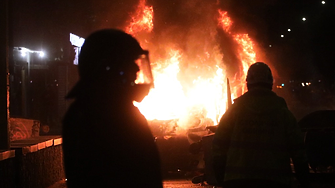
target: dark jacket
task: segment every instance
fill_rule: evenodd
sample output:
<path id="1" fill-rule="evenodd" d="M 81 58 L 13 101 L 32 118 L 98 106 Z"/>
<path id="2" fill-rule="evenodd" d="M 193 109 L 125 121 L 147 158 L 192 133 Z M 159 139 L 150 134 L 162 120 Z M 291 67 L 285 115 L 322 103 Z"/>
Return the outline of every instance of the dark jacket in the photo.
<path id="1" fill-rule="evenodd" d="M 249 91 L 234 101 L 234 103 L 222 117 L 216 131 L 213 143 L 213 148 L 214 164 L 217 172 L 222 174 L 221 178 L 225 181 L 240 180 L 269 180 L 284 185 L 289 185 L 292 177 L 292 172 L 290 164 L 290 159 L 292 159 L 294 165 L 296 165 L 298 173 L 308 173 L 307 158 L 304 147 L 303 136 L 292 113 L 288 109 L 285 100 L 268 89 L 255 88 Z M 218 168 L 222 168 L 221 172 Z"/>
<path id="2" fill-rule="evenodd" d="M 114 187 L 118 186 L 125 187 L 138 187 L 161 188 L 162 184 L 159 156 L 153 136 L 144 117 L 132 103 L 122 98 L 122 92 L 117 96 L 105 91 L 99 93 L 94 91 L 78 97 L 70 107 L 63 120 L 63 145 L 65 169 L 68 187 Z"/>

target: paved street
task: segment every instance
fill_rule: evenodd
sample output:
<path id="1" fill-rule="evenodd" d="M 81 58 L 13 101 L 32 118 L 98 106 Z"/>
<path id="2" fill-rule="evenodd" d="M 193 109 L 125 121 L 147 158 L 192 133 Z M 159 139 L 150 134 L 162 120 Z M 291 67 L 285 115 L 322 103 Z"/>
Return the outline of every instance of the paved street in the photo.
<path id="1" fill-rule="evenodd" d="M 167 180 L 163 182 L 164 188 L 196 188 L 194 187 L 201 188 L 211 188 L 214 186 L 207 186 L 209 185 L 203 186 L 202 186 L 199 184 L 192 184 L 191 180 L 182 179 L 180 180 Z M 65 181 L 63 180 L 58 182 L 52 186 L 48 187 L 51 188 L 65 188 L 67 187 Z"/>
<path id="2" fill-rule="evenodd" d="M 176 180 L 165 180 L 163 183 L 164 188 L 213 188 L 213 186 L 205 185 L 201 186 L 200 184 L 192 184 L 191 179 L 178 179 Z M 335 183 L 325 182 L 313 183 L 311 184 L 311 188 L 333 188 L 335 187 Z M 49 188 L 67 188 L 65 181 L 66 180 L 63 180 L 58 182 L 52 186 L 48 187 Z M 292 188 L 298 188 L 298 187 L 293 185 Z"/>

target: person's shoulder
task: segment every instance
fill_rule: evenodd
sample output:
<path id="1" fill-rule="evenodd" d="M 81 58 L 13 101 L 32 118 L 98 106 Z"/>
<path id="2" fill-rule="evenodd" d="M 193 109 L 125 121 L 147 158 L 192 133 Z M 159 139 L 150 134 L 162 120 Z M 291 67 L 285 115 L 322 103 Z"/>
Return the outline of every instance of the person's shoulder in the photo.
<path id="1" fill-rule="evenodd" d="M 277 101 L 276 103 L 281 113 L 282 111 L 282 115 L 288 119 L 293 122 L 296 122 L 296 119 L 294 115 L 290 110 L 288 107 L 288 106 L 285 99 L 282 97 L 276 95 L 276 101 Z"/>
<path id="2" fill-rule="evenodd" d="M 279 104 L 280 105 L 286 108 L 287 108 L 287 104 L 285 99 L 284 98 L 279 96 L 275 93 L 273 92 L 275 94 L 275 98 L 276 98 Z"/>
<path id="3" fill-rule="evenodd" d="M 65 124 L 74 124 L 74 122 L 83 121 L 87 118 L 86 114 L 87 110 L 84 105 L 80 102 L 76 101 L 74 101 L 70 106 L 64 116 L 62 121 L 64 125 Z"/>

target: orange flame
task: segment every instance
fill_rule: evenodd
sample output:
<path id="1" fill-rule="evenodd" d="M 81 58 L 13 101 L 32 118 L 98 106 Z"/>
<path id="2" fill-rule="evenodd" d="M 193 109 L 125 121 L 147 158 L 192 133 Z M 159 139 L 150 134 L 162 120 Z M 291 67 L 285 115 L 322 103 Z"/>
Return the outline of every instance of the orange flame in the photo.
<path id="1" fill-rule="evenodd" d="M 218 10 L 218 11 L 220 15 L 219 19 L 218 17 L 218 23 L 219 21 L 218 25 L 222 27 L 223 30 L 229 33 L 230 33 L 230 30 L 233 23 L 230 18 L 230 17 L 227 16 L 228 12 L 226 11 Z"/>
<path id="2" fill-rule="evenodd" d="M 253 41 L 249 38 L 248 34 L 234 34 L 231 30 L 232 23 L 233 23 L 228 15 L 227 11 L 218 10 L 220 17 L 218 20 L 219 24 L 219 26 L 221 26 L 223 30 L 230 34 L 231 34 L 232 38 L 239 44 L 239 53 L 241 64 L 241 68 L 243 73 L 240 79 L 239 78 L 240 83 L 235 86 L 238 86 L 234 88 L 236 94 L 237 90 L 240 88 L 243 94 L 246 90 L 246 88 L 245 81 L 248 69 L 250 65 L 256 62 L 256 54 L 254 45 Z"/>
<path id="3" fill-rule="evenodd" d="M 146 0 L 140 0 L 137 10 L 135 14 L 132 18 L 130 25 L 124 30 L 128 33 L 133 35 L 141 31 L 144 31 L 151 32 L 153 28 L 153 15 L 154 17 L 153 7 L 151 6 L 146 6 Z"/>
<path id="4" fill-rule="evenodd" d="M 243 93 L 246 91 L 246 87 L 245 82 L 248 69 L 250 65 L 256 62 L 256 54 L 254 50 L 254 45 L 252 41 L 249 37 L 248 34 L 239 34 L 233 36 L 239 45 L 240 43 L 240 48 L 241 48 L 239 53 L 240 55 L 240 59 L 242 64 L 242 68 L 243 74 L 240 80 L 240 86 L 242 90 L 242 94 Z"/>
<path id="5" fill-rule="evenodd" d="M 149 121 L 154 119 L 165 120 L 177 119 L 176 123 L 181 127 L 187 128 L 195 124 L 190 122 L 195 117 L 208 126 L 217 123 L 218 117 L 225 112 L 221 110 L 226 108 L 225 103 L 226 98 L 223 94 L 224 89 L 223 84 L 225 76 L 222 68 L 216 66 L 211 78 L 208 79 L 202 78 L 201 74 L 197 79 L 193 80 L 187 91 L 185 89 L 179 80 L 178 76 L 180 69 L 180 62 L 183 61 L 183 54 L 178 50 L 170 49 L 169 58 L 164 59 L 160 59 L 156 61 L 157 66 L 153 68 L 153 72 L 155 84 L 155 88 L 152 89 L 147 97 L 140 103 L 135 103 L 135 104 Z"/>
<path id="6" fill-rule="evenodd" d="M 213 25 L 213 29 L 207 29 L 210 33 L 196 33 L 195 40 L 195 47 L 204 46 L 202 52 L 194 54 L 167 44 L 162 45 L 168 53 L 167 57 L 162 58 L 159 54 L 155 54 L 154 46 L 149 50 L 151 51 L 150 58 L 155 60 L 152 64 L 155 88 L 151 89 L 150 93 L 144 99 L 141 103 L 134 103 L 148 120 L 172 120 L 179 126 L 180 130 L 186 130 L 193 126 L 202 126 L 215 125 L 226 110 L 227 104 L 227 86 L 225 82 L 227 75 L 226 69 L 223 63 L 223 55 L 220 49 L 220 45 L 215 39 L 216 31 L 218 26 L 235 40 L 239 48 L 238 51 L 241 64 L 241 77 L 231 81 L 234 83 L 232 90 L 232 98 L 235 98 L 245 91 L 245 79 L 248 68 L 255 61 L 256 55 L 254 48 L 254 44 L 247 34 L 240 34 L 234 33 L 231 29 L 233 24 L 227 12 L 219 10 L 218 25 Z M 143 31 L 150 33 L 153 28 L 153 8 L 145 5 L 145 0 L 141 0 L 139 4 L 136 16 L 132 17 L 132 23 L 126 28 L 126 32 L 133 34 Z M 206 38 L 206 45 L 199 45 L 199 38 Z M 139 42 L 148 44 L 147 39 L 138 38 Z M 182 64 L 185 63 L 188 65 L 186 69 Z M 179 41 L 182 43 L 186 41 Z"/>

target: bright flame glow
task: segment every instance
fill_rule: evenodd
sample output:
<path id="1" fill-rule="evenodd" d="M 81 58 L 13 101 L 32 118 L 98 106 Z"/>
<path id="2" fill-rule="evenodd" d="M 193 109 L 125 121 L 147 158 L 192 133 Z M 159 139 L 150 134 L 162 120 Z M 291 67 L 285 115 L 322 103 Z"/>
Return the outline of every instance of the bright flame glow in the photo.
<path id="1" fill-rule="evenodd" d="M 153 7 L 151 6 L 146 6 L 146 0 L 140 0 L 137 10 L 135 14 L 132 18 L 132 20 L 130 24 L 125 30 L 127 33 L 135 35 L 137 32 L 144 31 L 151 32 L 153 28 L 153 15 L 154 17 Z"/>
<path id="2" fill-rule="evenodd" d="M 220 45 L 216 38 L 216 34 L 217 26 L 232 38 L 238 47 L 237 51 L 240 64 L 239 74 L 236 73 L 235 78 L 231 80 L 232 100 L 246 91 L 245 80 L 249 66 L 256 61 L 256 54 L 254 44 L 247 34 L 236 33 L 232 31 L 233 23 L 228 15 L 227 11 L 218 10 L 218 14 L 217 25 L 213 25 L 213 29 L 208 29 L 208 33 L 197 33 L 192 42 L 203 48 L 199 51 L 192 53 L 165 42 L 161 42 L 165 49 L 167 55 L 163 56 L 159 54 L 155 54 L 155 46 L 149 48 L 150 52 L 150 59 L 155 59 L 152 62 L 152 69 L 155 87 L 150 92 L 141 103 L 134 103 L 145 117 L 150 121 L 160 120 L 173 121 L 173 125 L 177 124 L 180 129 L 186 130 L 195 125 L 205 125 L 203 126 L 215 125 L 226 110 L 227 106 L 227 84 L 226 86 L 227 70 L 223 63 L 223 55 L 220 49 Z M 147 6 L 145 0 L 141 0 L 129 26 L 125 28 L 126 32 L 134 35 L 140 32 L 144 32 L 149 35 L 153 28 L 153 6 Z M 151 40 L 144 38 L 137 38 L 141 44 L 149 44 Z M 207 37 L 203 45 L 199 40 Z M 184 64 L 188 64 L 187 68 L 185 68 Z M 186 43 L 184 40 L 179 43 Z"/>
<path id="3" fill-rule="evenodd" d="M 219 26 L 221 26 L 223 30 L 230 33 L 230 30 L 233 23 L 230 18 L 231 17 L 226 16 L 228 15 L 228 12 L 226 11 L 218 10 L 218 11 L 220 15 L 219 19 L 218 17 Z"/>
<path id="4" fill-rule="evenodd" d="M 179 114 L 182 114 L 185 106 L 186 99 L 183 93 L 181 85 L 177 79 L 177 75 L 179 71 L 179 60 L 181 56 L 177 50 L 171 50 L 170 55 L 170 59 L 167 59 L 163 62 L 158 64 L 169 64 L 165 69 L 160 70 L 160 68 L 153 70 L 155 77 L 155 88 L 151 90 L 148 96 L 140 103 L 135 105 L 141 110 L 142 114 L 145 114 L 145 117 L 150 120 L 157 119 L 162 120 L 166 120 L 179 118 Z M 156 106 L 160 106 L 161 108 L 152 110 Z M 178 108 L 175 107 L 178 106 Z"/>
<path id="5" fill-rule="evenodd" d="M 241 89 L 243 94 L 246 90 L 246 88 L 245 81 L 248 69 L 250 65 L 256 62 L 256 54 L 253 41 L 249 38 L 248 34 L 234 34 L 231 30 L 232 21 L 231 20 L 226 11 L 223 11 L 219 10 L 219 13 L 221 16 L 219 20 L 219 26 L 222 26 L 222 29 L 231 34 L 232 38 L 239 44 L 239 52 L 241 64 L 242 71 L 243 73 L 240 79 L 239 79 L 235 81 L 239 80 L 239 84 L 238 84 L 233 88 L 233 92 L 232 92 L 235 97 L 237 97 L 238 91 L 240 89 Z M 228 20 L 228 24 L 222 24 L 227 22 Z"/>

